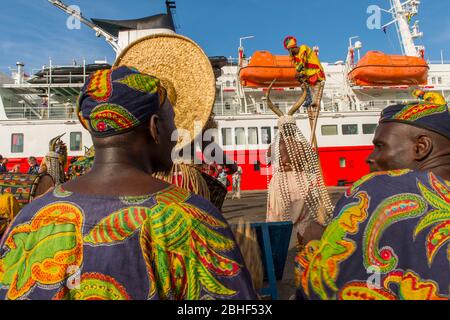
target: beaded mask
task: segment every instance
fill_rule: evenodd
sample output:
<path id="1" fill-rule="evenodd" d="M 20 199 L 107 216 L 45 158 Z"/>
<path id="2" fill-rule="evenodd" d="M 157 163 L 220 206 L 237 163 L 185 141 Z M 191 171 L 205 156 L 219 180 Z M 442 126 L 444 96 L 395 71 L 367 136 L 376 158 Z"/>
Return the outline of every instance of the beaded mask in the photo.
<path id="1" fill-rule="evenodd" d="M 278 125 L 279 130 L 271 150 L 272 157 L 273 173 L 281 177 L 281 201 L 284 211 L 289 214 L 291 198 L 290 190 L 296 188 L 301 194 L 304 199 L 309 213 L 316 222 L 322 225 L 327 225 L 332 216 L 333 208 L 328 192 L 325 186 L 321 171 L 320 164 L 317 153 L 313 149 L 300 130 L 293 115 L 305 101 L 307 93 L 303 89 L 303 94 L 290 110 L 287 116 L 283 114 L 280 109 L 271 102 L 270 97 L 271 85 L 268 90 L 266 96 L 266 100 L 269 108 L 279 116 Z M 283 143 L 288 155 L 290 170 L 295 177 L 296 186 L 288 185 L 286 167 L 282 162 L 282 156 L 280 150 L 281 145 Z"/>

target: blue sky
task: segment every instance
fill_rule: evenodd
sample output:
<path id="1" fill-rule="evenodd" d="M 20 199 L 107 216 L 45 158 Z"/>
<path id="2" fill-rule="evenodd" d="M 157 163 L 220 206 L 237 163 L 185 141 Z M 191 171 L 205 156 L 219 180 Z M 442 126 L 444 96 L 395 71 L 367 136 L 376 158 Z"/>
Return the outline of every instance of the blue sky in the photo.
<path id="1" fill-rule="evenodd" d="M 379 30 L 369 30 L 366 25 L 368 5 L 375 4 L 384 7 L 388 6 L 388 0 L 280 0 L 276 1 L 262 0 L 178 0 L 175 18 L 180 28 L 178 32 L 197 41 L 204 49 L 209 56 L 223 55 L 236 57 L 240 37 L 254 34 L 255 38 L 244 42 L 247 56 L 258 50 L 268 50 L 278 54 L 285 54 L 282 44 L 283 38 L 287 35 L 293 35 L 310 46 L 319 45 L 321 50 L 320 56 L 322 60 L 332 62 L 345 59 L 349 36 L 359 36 L 364 45 L 363 52 L 370 50 L 380 50 L 390 53 L 400 53 L 400 48 L 393 28 L 386 34 Z M 106 58 L 112 63 L 115 56 L 108 44 L 101 38 L 96 38 L 93 31 L 84 26 L 79 30 L 70 30 L 66 28 L 67 16 L 45 0 L 1 0 L 0 21 L 0 71 L 10 74 L 8 67 L 14 67 L 17 60 L 24 62 L 28 73 L 48 63 L 49 57 L 57 64 L 69 64 L 74 59 L 81 62 L 84 57 L 89 62 Z M 421 12 L 419 18 L 425 36 L 422 42 L 427 47 L 427 59 L 439 60 L 442 49 L 446 59 L 450 60 L 450 20 L 448 16 L 450 0 L 422 0 Z M 138 18 L 163 12 L 165 9 L 164 0 L 65 0 L 66 4 L 72 4 L 80 6 L 84 16 L 89 18 L 124 19 Z M 384 16 L 383 22 L 389 22 L 390 17 Z"/>

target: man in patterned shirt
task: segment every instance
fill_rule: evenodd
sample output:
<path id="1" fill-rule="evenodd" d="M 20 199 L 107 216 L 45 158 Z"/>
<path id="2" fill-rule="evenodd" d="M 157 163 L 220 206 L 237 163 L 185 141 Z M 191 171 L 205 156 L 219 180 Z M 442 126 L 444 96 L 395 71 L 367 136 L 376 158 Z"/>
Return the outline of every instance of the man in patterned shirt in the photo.
<path id="1" fill-rule="evenodd" d="M 335 218 L 326 229 L 320 241 L 311 241 L 296 258 L 297 294 L 298 299 L 387 300 L 403 299 L 408 300 L 449 300 L 450 274 L 449 270 L 450 228 L 450 117 L 447 105 L 426 103 L 390 106 L 383 111 L 373 142 L 375 147 L 367 161 L 373 172 L 354 184 L 339 201 L 334 212 Z"/>
<path id="2" fill-rule="evenodd" d="M 256 295 L 248 272 L 228 224 L 216 208 L 208 201 L 201 197 L 152 177 L 152 172 L 171 168 L 171 151 L 174 145 L 170 137 L 175 128 L 172 104 L 160 80 L 127 67 L 120 68 L 96 72 L 86 83 L 79 98 L 79 119 L 92 135 L 96 153 L 92 169 L 85 175 L 60 186 L 25 207 L 10 226 L 0 244 L 0 299 L 139 299 L 256 299 Z"/>

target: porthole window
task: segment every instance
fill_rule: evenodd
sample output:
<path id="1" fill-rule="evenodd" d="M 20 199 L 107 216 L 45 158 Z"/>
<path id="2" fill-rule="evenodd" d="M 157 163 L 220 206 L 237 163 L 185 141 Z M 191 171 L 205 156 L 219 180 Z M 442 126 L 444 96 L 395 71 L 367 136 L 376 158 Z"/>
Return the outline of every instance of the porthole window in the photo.
<path id="1" fill-rule="evenodd" d="M 224 146 L 227 146 L 232 145 L 232 141 L 231 128 L 223 128 L 221 129 L 222 133 L 222 141 Z"/>
<path id="2" fill-rule="evenodd" d="M 245 129 L 243 128 L 235 128 L 235 144 L 239 146 L 245 145 Z"/>
<path id="3" fill-rule="evenodd" d="M 11 137 L 11 153 L 23 153 L 24 149 L 24 134 L 20 133 L 13 133 Z"/>
<path id="4" fill-rule="evenodd" d="M 271 128 L 269 127 L 262 127 L 261 130 L 261 134 L 262 144 L 271 144 L 272 141 L 271 136 Z"/>
<path id="5" fill-rule="evenodd" d="M 374 134 L 376 130 L 377 126 L 377 124 L 363 124 L 363 134 Z"/>
<path id="6" fill-rule="evenodd" d="M 70 150 L 73 151 L 81 151 L 82 149 L 82 133 L 80 132 L 71 132 L 70 135 Z"/>
<path id="7" fill-rule="evenodd" d="M 357 135 L 358 133 L 358 125 L 356 124 L 344 124 L 346 125 L 342 125 L 342 134 L 345 135 Z"/>
<path id="8" fill-rule="evenodd" d="M 322 136 L 327 136 L 338 135 L 338 129 L 337 125 L 322 125 L 321 128 L 321 132 Z"/>
<path id="9" fill-rule="evenodd" d="M 251 145 L 256 145 L 259 143 L 258 138 L 258 128 L 256 127 L 251 127 L 249 128 L 248 129 L 248 144 Z"/>

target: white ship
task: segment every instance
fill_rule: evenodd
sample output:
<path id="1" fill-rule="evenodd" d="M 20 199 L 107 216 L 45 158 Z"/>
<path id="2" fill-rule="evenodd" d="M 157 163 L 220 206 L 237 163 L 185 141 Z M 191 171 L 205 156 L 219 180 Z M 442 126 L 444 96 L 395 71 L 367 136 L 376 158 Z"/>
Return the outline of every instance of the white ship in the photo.
<path id="1" fill-rule="evenodd" d="M 404 83 L 396 84 L 359 85 L 349 78 L 349 74 L 358 68 L 353 54 L 361 48 L 361 43 L 350 44 L 346 60 L 333 63 L 322 62 L 327 78 L 316 134 L 326 185 L 343 185 L 353 182 L 370 171 L 365 161 L 372 149 L 372 140 L 381 110 L 389 105 L 412 100 L 412 91 L 419 88 L 441 92 L 446 99 L 450 98 L 450 63 L 442 60 L 438 62 L 426 61 L 428 66 L 425 83 L 419 84 Z M 0 154 L 9 159 L 8 169 L 19 163 L 21 172 L 26 172 L 28 168 L 26 159 L 30 156 L 41 158 L 48 152 L 49 139 L 64 133 L 63 141 L 67 144 L 70 158 L 83 155 L 85 147 L 90 147 L 92 143 L 89 133 L 79 123 L 75 114 L 75 101 L 83 84 L 91 71 L 108 67 L 107 61 L 97 61 L 91 65 L 55 66 L 51 63 L 32 78 L 26 78 L 23 71 L 23 64 L 19 63 L 12 77 L 0 76 Z M 210 59 L 217 74 L 217 96 L 214 111 L 219 128 L 216 139 L 231 159 L 235 159 L 243 169 L 242 190 L 266 190 L 271 172 L 265 162 L 265 154 L 277 132 L 276 117 L 268 108 L 264 100 L 265 88 L 243 86 L 239 73 L 242 67 L 251 66 L 251 58 L 238 60 L 215 57 Z M 137 38 L 156 32 L 174 32 L 171 10 L 175 3 L 167 1 L 168 13 L 136 20 L 117 21 L 92 19 L 88 20 L 78 14 L 79 19 L 105 38 L 117 53 Z M 424 53 L 424 48 L 415 45 L 415 40 L 421 36 L 417 22 L 410 26 L 410 18 L 418 14 L 420 1 L 410 0 L 403 3 L 399 0 L 390 0 L 392 14 L 401 42 L 404 56 L 417 57 Z M 293 86 L 273 89 L 271 99 L 283 110 L 288 109 L 298 98 L 301 93 L 300 88 Z M 308 139 L 310 135 L 309 121 L 305 112 L 302 108 L 297 115 L 298 125 Z M 48 0 L 64 11 L 74 15 L 61 1 Z"/>

